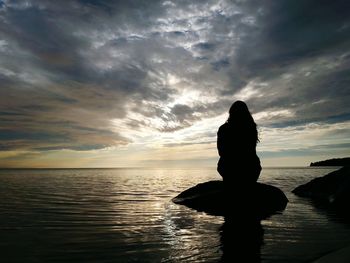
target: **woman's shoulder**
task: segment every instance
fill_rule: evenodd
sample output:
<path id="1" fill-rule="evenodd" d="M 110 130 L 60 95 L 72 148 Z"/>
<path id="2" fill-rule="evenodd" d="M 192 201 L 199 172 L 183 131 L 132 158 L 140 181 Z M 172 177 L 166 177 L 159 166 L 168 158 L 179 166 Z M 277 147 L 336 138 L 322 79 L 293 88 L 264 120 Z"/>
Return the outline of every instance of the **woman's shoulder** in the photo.
<path id="1" fill-rule="evenodd" d="M 230 129 L 230 126 L 228 122 L 227 122 L 223 124 L 219 127 L 218 132 L 219 133 L 223 133 L 229 129 Z"/>

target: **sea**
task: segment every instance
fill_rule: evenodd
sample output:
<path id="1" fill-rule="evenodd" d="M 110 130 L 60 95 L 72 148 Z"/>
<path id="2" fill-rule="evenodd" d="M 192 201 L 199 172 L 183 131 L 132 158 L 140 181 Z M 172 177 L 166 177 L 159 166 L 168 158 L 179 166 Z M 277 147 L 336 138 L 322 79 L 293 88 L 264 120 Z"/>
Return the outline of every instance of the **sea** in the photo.
<path id="1" fill-rule="evenodd" d="M 184 190 L 201 182 L 221 179 L 215 169 L 165 169 L 147 168 L 101 169 L 0 169 L 0 262 L 233 262 L 234 257 L 255 254 L 254 262 L 310 262 L 330 252 L 350 245 L 350 225 L 348 221 L 331 211 L 326 210 L 307 199 L 295 196 L 291 191 L 297 186 L 337 169 L 336 167 L 310 168 L 264 168 L 259 179 L 260 182 L 276 186 L 283 190 L 289 199 L 286 209 L 260 222 L 259 231 L 255 232 L 245 225 L 234 224 L 228 227 L 225 218 L 206 214 L 172 203 L 171 199 Z M 237 262 L 245 262 L 237 258 Z"/>

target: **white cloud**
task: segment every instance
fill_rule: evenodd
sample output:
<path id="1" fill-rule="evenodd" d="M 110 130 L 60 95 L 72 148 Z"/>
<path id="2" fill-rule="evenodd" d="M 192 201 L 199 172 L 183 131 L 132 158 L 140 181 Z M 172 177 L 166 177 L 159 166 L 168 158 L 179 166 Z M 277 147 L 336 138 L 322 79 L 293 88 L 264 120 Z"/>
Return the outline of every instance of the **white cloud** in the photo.
<path id="1" fill-rule="evenodd" d="M 4 1 L 0 11 L 0 54 L 2 58 L 0 62 L 0 129 L 5 129 L 14 133 L 19 130 L 28 132 L 20 138 L 26 149 L 57 147 L 79 149 L 79 145 L 98 149 L 119 147 L 124 150 L 137 151 L 137 147 L 167 151 L 166 145 L 202 147 L 215 141 L 216 130 L 226 119 L 226 113 L 234 99 L 246 100 L 262 132 L 263 142 L 260 147 L 267 151 L 282 151 L 283 147 L 293 150 L 303 147 L 316 147 L 317 143 L 330 146 L 347 143 L 345 122 L 349 119 L 349 54 L 346 44 L 349 38 L 349 17 L 336 10 L 343 10 L 341 3 L 333 3 L 326 8 L 315 1 L 313 10 L 319 14 L 314 23 L 297 19 L 306 5 L 292 1 L 260 4 L 254 1 L 148 1 L 135 5 L 130 1 L 105 2 L 101 4 L 97 1 L 88 5 L 80 1 L 68 1 L 65 5 L 46 0 L 28 1 Z M 61 135 L 60 142 L 51 142 L 47 139 L 27 140 L 31 136 L 57 136 Z M 19 143 L 3 139 L 1 146 L 7 149 L 17 150 Z"/>
<path id="2" fill-rule="evenodd" d="M 312 150 L 320 145 L 332 147 L 332 145 L 345 144 L 350 143 L 350 139 L 347 134 L 350 134 L 350 121 L 330 124 L 326 123 L 312 123 L 304 125 L 289 126 L 282 128 L 272 128 L 264 127 L 260 128 L 261 143 L 259 146 L 259 151 L 274 151 L 276 152 L 290 150 L 301 150 L 308 149 Z"/>

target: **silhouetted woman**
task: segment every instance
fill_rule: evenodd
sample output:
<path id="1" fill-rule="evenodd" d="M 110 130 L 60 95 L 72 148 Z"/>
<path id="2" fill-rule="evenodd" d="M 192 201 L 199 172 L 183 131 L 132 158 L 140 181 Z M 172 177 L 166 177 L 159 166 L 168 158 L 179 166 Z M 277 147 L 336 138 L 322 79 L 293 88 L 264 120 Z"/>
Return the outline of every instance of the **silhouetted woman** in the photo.
<path id="1" fill-rule="evenodd" d="M 256 146 L 259 141 L 258 136 L 257 127 L 251 114 L 246 104 L 241 101 L 235 101 L 232 105 L 229 111 L 229 119 L 219 128 L 217 136 L 217 146 L 220 157 L 218 164 L 218 171 L 223 178 L 224 182 L 229 184 L 233 184 L 238 187 L 243 184 L 252 184 L 256 182 L 259 176 L 261 169 L 260 161 L 256 153 Z"/>

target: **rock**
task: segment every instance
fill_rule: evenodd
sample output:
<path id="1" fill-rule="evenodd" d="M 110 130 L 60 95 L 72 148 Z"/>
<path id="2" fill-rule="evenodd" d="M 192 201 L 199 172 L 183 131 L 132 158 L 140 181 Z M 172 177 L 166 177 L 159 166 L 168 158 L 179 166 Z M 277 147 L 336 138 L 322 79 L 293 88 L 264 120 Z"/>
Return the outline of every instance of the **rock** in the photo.
<path id="1" fill-rule="evenodd" d="M 342 210 L 346 213 L 348 209 L 348 205 L 350 201 L 350 166 L 346 166 L 338 170 L 330 173 L 322 177 L 316 178 L 305 184 L 299 186 L 292 191 L 295 194 L 302 197 L 308 197 L 315 201 L 323 203 Z"/>
<path id="2" fill-rule="evenodd" d="M 276 212 L 284 210 L 287 204 L 288 200 L 284 193 L 279 188 L 269 185 L 258 183 L 256 183 L 248 189 L 243 189 L 238 186 L 237 189 L 225 188 L 223 181 L 211 181 L 199 184 L 184 191 L 174 198 L 172 200 L 174 203 L 187 206 L 196 210 L 205 212 L 212 215 L 233 216 L 249 215 L 249 216 L 260 219 L 266 218 Z"/>
<path id="3" fill-rule="evenodd" d="M 340 263 L 349 263 L 350 261 L 350 246 L 348 246 L 332 252 L 331 252 L 312 262 L 313 263 L 335 263 L 333 262 Z"/>

